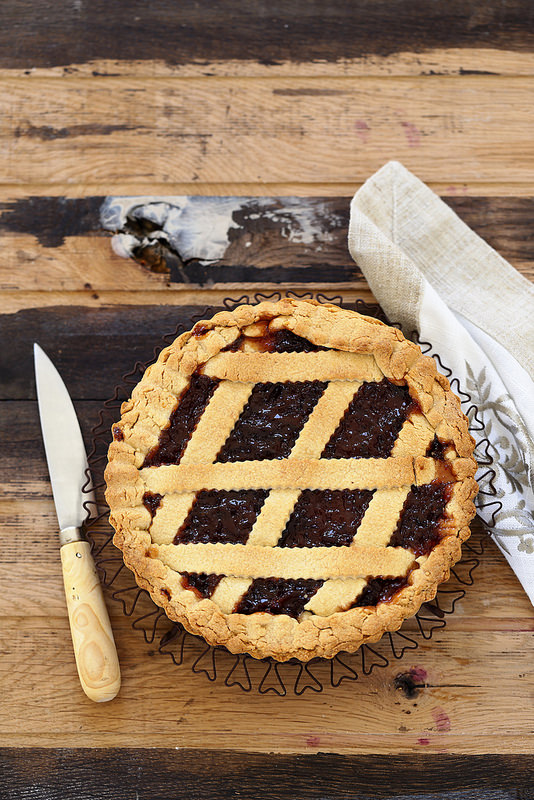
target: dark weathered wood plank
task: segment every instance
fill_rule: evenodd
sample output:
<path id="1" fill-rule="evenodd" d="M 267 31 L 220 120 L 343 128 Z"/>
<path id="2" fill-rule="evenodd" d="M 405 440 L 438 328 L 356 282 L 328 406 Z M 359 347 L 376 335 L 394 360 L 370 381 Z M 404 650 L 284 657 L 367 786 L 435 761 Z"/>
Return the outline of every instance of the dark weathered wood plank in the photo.
<path id="1" fill-rule="evenodd" d="M 374 55 L 384 56 L 405 51 L 421 52 L 434 48 L 489 48 L 525 51 L 534 50 L 534 20 L 532 4 L 527 0 L 493 0 L 482 5 L 476 0 L 441 0 L 431 3 L 420 0 L 383 0 L 373 3 L 340 3 L 326 6 L 321 0 L 295 0 L 265 4 L 257 0 L 244 6 L 239 0 L 223 0 L 219 2 L 185 0 L 179 4 L 166 0 L 107 3 L 103 0 L 75 3 L 64 0 L 40 2 L 38 14 L 31 0 L 6 0 L 2 7 L 2 25 L 0 29 L 0 67 L 27 68 L 74 65 L 99 59 L 162 61 L 173 65 L 199 61 L 211 62 L 224 59 L 250 60 L 268 65 L 283 61 L 297 62 L 319 60 L 330 62 Z"/>
<path id="2" fill-rule="evenodd" d="M 48 495 L 49 480 L 36 401 L 7 401 L 0 404 L 0 440 L 4 445 L 0 457 L 0 485 L 10 488 L 9 497 L 32 496 L 45 487 Z M 99 412 L 102 407 L 102 400 L 76 402 L 75 406 L 87 450 L 91 450 L 92 442 L 91 430 L 99 423 Z"/>
<path id="3" fill-rule="evenodd" d="M 49 197 L 30 196 L 14 202 L 5 201 L 0 203 L 0 234 L 13 233 L 31 234 L 36 237 L 43 247 L 55 248 L 63 244 L 67 237 L 86 235 L 95 235 L 101 231 L 99 211 L 105 197 L 69 198 L 59 196 Z"/>
<path id="4" fill-rule="evenodd" d="M 363 276 L 348 254 L 347 241 L 350 197 L 265 198 L 235 198 L 201 197 L 176 198 L 177 205 L 189 204 L 193 214 L 211 222 L 203 230 L 209 230 L 214 220 L 223 219 L 222 229 L 213 225 L 212 243 L 208 234 L 184 237 L 179 247 L 159 239 L 151 243 L 145 238 L 160 229 L 148 215 L 129 218 L 120 231 L 137 236 L 139 244 L 132 252 L 142 270 L 133 271 L 126 261 L 117 261 L 105 241 L 82 246 L 77 242 L 111 235 L 101 228 L 100 213 L 104 198 L 29 197 L 0 203 L 0 232 L 3 236 L 3 247 L 0 253 L 0 284 L 7 288 L 32 289 L 38 281 L 49 290 L 121 290 L 125 288 L 163 289 L 171 283 L 187 286 L 294 284 L 364 285 Z M 443 198 L 461 218 L 528 277 L 534 278 L 534 236 L 532 232 L 534 198 L 448 196 Z M 201 258 L 211 248 L 218 257 L 211 259 Z M 227 244 L 221 244 L 221 230 L 226 231 Z M 186 230 L 190 217 L 185 216 L 183 225 Z M 78 245 L 71 247 L 68 242 L 75 239 Z"/>
<path id="5" fill-rule="evenodd" d="M 142 749 L 30 749 L 0 750 L 0 762 L 3 766 L 5 800 L 61 800 L 72 797 L 82 800 L 135 797 L 139 800 L 166 800 L 170 797 L 188 799 L 201 797 L 205 800 L 251 800 L 261 797 L 265 800 L 293 800 L 300 797 L 336 800 L 369 800 L 375 798 L 394 800 L 400 796 L 446 800 L 455 792 L 465 800 L 508 800 L 512 797 L 531 798 L 534 778 L 534 756 L 458 755 L 366 756 L 352 757 L 321 753 L 310 755 L 245 754 L 231 751 Z"/>
<path id="6" fill-rule="evenodd" d="M 84 307 L 65 306 L 42 309 L 30 309 L 2 317 L 0 323 L 3 341 L 11 343 L 9 347 L 3 347 L 0 356 L 1 399 L 33 399 L 35 395 L 33 356 L 33 342 L 37 341 L 54 362 L 64 379 L 73 400 L 107 399 L 113 395 L 114 387 L 121 381 L 122 375 L 133 368 L 137 360 L 148 361 L 152 359 L 155 347 L 164 346 L 163 336 L 174 331 L 178 324 L 188 324 L 194 315 L 202 316 L 203 306 L 135 306 L 93 309 Z"/>

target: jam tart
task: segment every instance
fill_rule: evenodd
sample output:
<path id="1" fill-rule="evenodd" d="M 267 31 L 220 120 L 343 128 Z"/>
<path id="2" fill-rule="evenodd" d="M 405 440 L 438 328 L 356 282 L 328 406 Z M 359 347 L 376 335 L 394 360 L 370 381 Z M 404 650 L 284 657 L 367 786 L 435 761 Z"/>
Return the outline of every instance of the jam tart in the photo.
<path id="1" fill-rule="evenodd" d="M 106 477 L 110 520 L 116 531 L 114 541 L 139 584 L 170 617 L 212 645 L 222 645 L 232 652 L 277 659 L 327 657 L 376 641 L 387 631 L 394 631 L 426 601 L 430 600 L 461 556 L 461 545 L 468 537 L 476 493 L 474 447 L 460 403 L 431 359 L 397 330 L 372 318 L 328 304 L 287 299 L 223 311 L 178 337 L 147 370 L 123 408 L 121 418 L 113 427 Z"/>

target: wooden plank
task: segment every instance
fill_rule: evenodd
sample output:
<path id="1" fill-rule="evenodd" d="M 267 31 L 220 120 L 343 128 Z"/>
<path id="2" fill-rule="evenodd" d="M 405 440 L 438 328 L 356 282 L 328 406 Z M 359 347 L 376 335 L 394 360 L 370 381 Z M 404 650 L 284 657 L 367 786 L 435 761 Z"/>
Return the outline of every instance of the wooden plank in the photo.
<path id="1" fill-rule="evenodd" d="M 199 290 L 181 288 L 181 284 L 170 284 L 165 291 L 142 289 L 142 299 L 139 291 L 95 291 L 89 288 L 84 291 L 58 291 L 52 290 L 22 291 L 16 290 L 0 292 L 0 301 L 4 314 L 13 314 L 21 310 L 33 308 L 59 308 L 67 306 L 89 307 L 94 309 L 121 306 L 138 306 L 141 298 L 148 306 L 164 305 L 171 306 L 189 306 L 197 304 L 201 298 L 207 307 L 220 307 L 225 299 L 231 298 L 237 301 L 245 292 L 252 297 L 259 289 L 257 285 L 230 283 L 221 289 L 203 288 L 199 298 Z M 304 293 L 310 291 L 326 293 L 331 302 L 340 303 L 341 299 L 339 292 L 343 290 L 343 299 L 347 302 L 353 302 L 360 299 L 368 303 L 376 302 L 366 284 L 337 284 L 334 289 L 331 284 L 320 283 L 311 287 L 307 284 L 294 285 L 290 288 Z M 281 287 L 276 285 L 265 285 L 260 288 L 262 292 L 280 291 Z M 286 292 L 289 287 L 283 287 Z M 0 316 L 0 329 L 2 324 Z"/>
<path id="2" fill-rule="evenodd" d="M 205 306 L 131 306 L 115 308 L 96 308 L 65 306 L 60 308 L 30 309 L 2 317 L 2 334 L 13 345 L 3 349 L 0 355 L 0 368 L 4 377 L 0 400 L 26 399 L 35 397 L 32 351 L 32 342 L 37 341 L 52 359 L 59 370 L 74 400 L 105 399 L 112 396 L 115 385 L 121 381 L 123 374 L 130 371 L 138 360 L 145 362 L 154 359 L 154 348 L 163 345 L 162 335 L 173 332 L 179 323 L 188 323 L 195 314 L 201 316 Z"/>
<path id="3" fill-rule="evenodd" d="M 432 50 L 460 52 L 457 69 L 495 72 L 499 68 L 499 54 L 528 56 L 534 48 L 532 6 L 527 0 L 485 2 L 483 9 L 475 0 L 466 2 L 439 0 L 432 3 L 386 0 L 372 4 L 338 4 L 327 8 L 319 1 L 295 0 L 271 3 L 268 9 L 260 1 L 248 2 L 245 13 L 239 0 L 221 0 L 217 3 L 186 0 L 177 5 L 168 0 L 157 0 L 149 5 L 114 3 L 112 10 L 101 0 L 92 0 L 79 6 L 64 0 L 42 2 L 38 15 L 28 0 L 7 0 L 3 5 L 3 23 L 0 38 L 0 67 L 29 71 L 35 68 L 58 67 L 68 74 L 86 64 L 92 67 L 90 74 L 101 73 L 103 65 L 109 62 L 109 69 L 123 73 L 141 63 L 147 72 L 156 64 L 169 71 L 192 63 L 209 75 L 216 65 L 247 63 L 259 67 L 278 67 L 283 64 L 317 63 L 322 70 L 340 62 L 346 64 L 389 59 L 394 70 L 396 55 L 412 56 L 421 69 L 439 67 L 439 59 L 432 58 Z M 493 57 L 482 60 L 487 49 Z"/>
<path id="4" fill-rule="evenodd" d="M 155 351 L 166 345 L 165 336 L 173 334 L 180 324 L 184 330 L 190 329 L 194 321 L 211 316 L 220 308 L 211 308 L 198 302 L 194 305 L 149 305 L 107 307 L 68 306 L 25 309 L 13 314 L 6 314 L 1 317 L 2 336 L 11 346 L 2 349 L 0 356 L 0 370 L 3 377 L 0 400 L 26 400 L 35 398 L 34 368 L 32 353 L 33 342 L 37 341 L 53 361 L 63 378 L 73 400 L 104 400 L 113 396 L 115 386 L 122 382 L 122 376 L 132 370 L 137 362 L 149 363 L 155 359 Z M 14 425 L 18 409 L 6 403 L 6 425 L 11 412 Z M 27 435 L 21 427 L 21 436 Z"/>
<path id="5" fill-rule="evenodd" d="M 309 670 L 326 686 L 320 695 L 307 690 L 303 696 L 247 693 L 218 681 L 213 684 L 191 668 L 203 650 L 193 643 L 187 645 L 182 666 L 176 668 L 167 657 L 158 655 L 112 606 L 112 620 L 123 676 L 122 691 L 111 707 L 99 706 L 85 699 L 78 684 L 67 617 L 5 618 L 1 621 L 3 656 L 0 672 L 5 697 L 0 717 L 0 743 L 15 746 L 39 746 L 45 736 L 49 746 L 115 746 L 227 748 L 231 737 L 232 749 L 271 752 L 387 752 L 392 746 L 399 752 L 534 752 L 530 702 L 533 681 L 530 669 L 532 631 L 445 631 L 397 662 L 334 688 L 328 685 L 329 669 L 314 663 Z M 292 665 L 281 665 L 278 672 L 290 687 L 298 674 Z M 219 656 L 218 669 L 225 675 L 234 662 L 230 657 Z M 256 687 L 266 665 L 249 664 Z M 412 675 L 425 676 L 412 688 L 406 682 Z"/>
<path id="6" fill-rule="evenodd" d="M 276 60 L 238 59 L 208 59 L 177 64 L 161 60 L 148 61 L 140 59 L 125 60 L 92 58 L 88 61 L 47 67 L 29 67 L 25 65 L 18 67 L 0 67 L 0 78 L 20 77 L 26 80 L 43 77 L 60 78 L 64 80 L 82 77 L 94 79 L 117 77 L 194 77 L 214 78 L 223 77 L 290 77 L 294 78 L 356 76 L 429 76 L 449 75 L 468 76 L 474 75 L 529 76 L 534 75 L 534 58 L 531 52 L 520 52 L 496 47 L 485 49 L 478 47 L 425 48 L 418 51 L 409 50 L 383 55 L 367 54 L 353 58 L 339 58 L 334 61 L 327 61 L 320 59 L 293 61 L 288 58 Z"/>
<path id="7" fill-rule="evenodd" d="M 489 755 L 476 757 L 437 755 L 347 757 L 324 753 L 300 756 L 246 755 L 231 751 L 189 750 L 174 752 L 167 749 L 136 749 L 130 747 L 119 750 L 99 748 L 95 750 L 46 748 L 0 750 L 0 761 L 11 778 L 12 796 L 22 800 L 60 800 L 74 795 L 80 800 L 91 800 L 98 796 L 116 800 L 134 796 L 140 800 L 161 800 L 168 797 L 171 785 L 173 798 L 188 800 L 201 796 L 205 800 L 254 799 L 260 796 L 268 800 L 292 800 L 296 797 L 305 797 L 311 800 L 327 797 L 331 800 L 363 800 L 369 798 L 415 797 L 419 800 L 448 800 L 453 793 L 464 800 L 509 800 L 512 796 L 528 798 L 534 776 L 534 759 L 530 757 Z"/>
<path id="8" fill-rule="evenodd" d="M 284 79 L 158 79 L 157 92 L 151 79 L 132 79 L 126 86 L 121 79 L 111 77 L 101 81 L 38 79 L 27 81 L 8 79 L 2 80 L 0 144 L 7 154 L 0 169 L 0 183 L 27 183 L 101 182 L 106 193 L 127 174 L 132 181 L 147 185 L 204 182 L 361 182 L 389 158 L 399 159 L 426 181 L 460 183 L 465 181 L 531 183 L 534 177 L 534 148 L 531 134 L 534 114 L 530 78 L 470 75 L 461 77 L 395 78 Z"/>
<path id="9" fill-rule="evenodd" d="M 351 197 L 362 184 L 354 180 L 333 182 L 327 181 L 310 183 L 306 182 L 294 182 L 290 179 L 280 182 L 254 182 L 242 183 L 229 181 L 221 182 L 184 183 L 177 181 L 172 183 L 171 187 L 154 179 L 150 184 L 150 193 L 155 196 L 165 196 L 171 190 L 174 195 L 205 196 L 296 197 Z M 477 196 L 500 197 L 532 197 L 532 187 L 528 184 L 509 180 L 505 182 L 491 181 L 478 182 L 474 180 L 452 182 L 446 181 L 427 181 L 427 185 L 439 195 Z M 80 179 L 80 182 L 58 182 L 54 184 L 53 191 L 47 183 L 32 182 L 30 185 L 4 182 L 0 184 L 3 200 L 26 199 L 30 196 L 35 197 L 48 197 L 52 190 L 54 195 L 71 198 L 85 198 L 98 195 L 102 190 L 102 184 Z M 111 186 L 105 186 L 116 195 L 132 197 L 145 194 L 147 190 L 146 178 L 140 181 L 124 175 Z"/>
<path id="10" fill-rule="evenodd" d="M 196 237 L 190 237 L 183 251 L 158 243 L 157 248 L 145 247 L 138 253 L 137 261 L 119 258 L 112 250 L 109 237 L 100 227 L 100 210 L 104 198 L 29 197 L 6 202 L 0 206 L 0 233 L 4 235 L 0 257 L 0 290 L 84 292 L 84 304 L 95 304 L 101 291 L 140 290 L 154 292 L 177 284 L 183 286 L 208 286 L 212 289 L 286 286 L 362 290 L 367 288 L 364 278 L 347 251 L 347 239 L 350 197 L 324 198 L 250 198 L 175 198 L 181 206 L 190 204 L 205 221 L 204 230 L 211 230 L 213 221 L 222 220 L 228 244 L 220 245 L 221 227 L 213 225 L 214 241 L 199 232 Z M 531 235 L 531 223 L 534 212 L 534 198 L 448 196 L 443 199 L 471 227 L 530 279 L 534 279 L 534 240 Z M 136 235 L 139 240 L 155 227 L 152 221 L 143 225 L 136 219 L 124 228 L 125 232 Z M 209 244 L 220 257 L 208 261 L 200 260 Z M 13 271 L 14 262 L 21 268 Z"/>
<path id="11" fill-rule="evenodd" d="M 0 456 L 0 486 L 6 497 L 24 499 L 16 514 L 11 517 L 8 511 L 3 518 L 7 530 L 20 530 L 20 520 L 36 506 L 29 505 L 25 507 L 23 503 L 32 498 L 52 498 L 40 428 L 37 402 L 25 401 L 5 402 L 0 403 L 0 438 L 6 445 Z M 92 442 L 91 429 L 99 423 L 99 412 L 104 401 L 100 399 L 95 401 L 74 402 L 87 450 Z M 66 381 L 71 384 L 73 375 L 66 375 Z M 9 537 L 8 549 L 13 543 Z M 34 521 L 39 516 L 35 510 Z M 43 510 L 47 518 L 49 513 Z"/>

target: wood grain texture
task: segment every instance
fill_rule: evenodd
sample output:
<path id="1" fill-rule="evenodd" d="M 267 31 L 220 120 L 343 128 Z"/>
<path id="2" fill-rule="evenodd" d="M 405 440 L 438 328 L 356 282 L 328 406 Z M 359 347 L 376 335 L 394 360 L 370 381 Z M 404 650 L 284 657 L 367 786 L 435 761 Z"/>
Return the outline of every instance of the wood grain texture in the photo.
<path id="1" fill-rule="evenodd" d="M 164 346 L 163 335 L 174 332 L 178 324 L 189 325 L 192 316 L 202 317 L 205 306 L 200 304 L 192 306 L 152 306 L 104 307 L 97 308 L 68 306 L 55 309 L 27 309 L 12 315 L 5 315 L 2 320 L 2 327 L 6 340 L 13 341 L 13 346 L 4 350 L 0 360 L 0 374 L 2 378 L 1 399 L 25 399 L 34 397 L 34 378 L 31 357 L 31 343 L 36 340 L 49 355 L 64 379 L 73 400 L 107 399 L 113 395 L 114 388 L 121 380 L 123 374 L 131 369 L 137 360 L 146 361 L 153 359 L 154 348 Z"/>
<path id="2" fill-rule="evenodd" d="M 176 752 L 166 750 L 112 749 L 41 749 L 31 750 L 0 750 L 0 762 L 13 779 L 6 800 L 60 800 L 74 795 L 80 800 L 94 800 L 96 796 L 113 800 L 129 797 L 145 800 L 167 800 L 170 791 L 177 800 L 201 797 L 205 800 L 255 800 L 260 796 L 266 800 L 292 800 L 296 797 L 336 800 L 370 800 L 376 798 L 391 800 L 401 797 L 421 798 L 423 791 L 436 800 L 448 800 L 452 795 L 467 800 L 509 800 L 513 797 L 529 800 L 534 773 L 534 758 L 497 756 L 462 757 L 444 754 L 433 756 L 417 755 L 406 759 L 395 756 L 373 756 L 354 758 L 329 754 L 292 756 L 265 754 L 237 754 L 230 750 L 220 752 L 183 750 Z M 77 764 L 76 779 L 72 780 L 72 761 Z"/>
<path id="3" fill-rule="evenodd" d="M 420 0 L 381 0 L 375 3 L 326 5 L 318 0 L 273 1 L 268 8 L 257 0 L 247 3 L 246 11 L 237 0 L 223 0 L 217 2 L 185 0 L 177 6 L 169 0 L 157 0 L 148 6 L 139 0 L 129 3 L 126 21 L 124 4 L 116 2 L 111 9 L 103 0 L 91 0 L 79 6 L 63 0 L 42 3 L 40 15 L 28 0 L 7 0 L 3 6 L 3 23 L 0 38 L 0 67 L 25 69 L 74 65 L 101 60 L 125 62 L 145 61 L 148 70 L 154 62 L 174 66 L 200 62 L 209 75 L 211 62 L 247 61 L 265 66 L 282 63 L 351 61 L 408 52 L 419 56 L 435 49 L 486 50 L 531 53 L 534 48 L 534 25 L 531 4 L 526 0 L 491 0 L 482 5 L 474 0 L 439 0 L 430 4 Z"/>
<path id="4" fill-rule="evenodd" d="M 0 167 L 0 182 L 10 184 L 100 182 L 104 193 L 111 194 L 113 185 L 129 174 L 131 182 L 150 184 L 225 182 L 255 183 L 283 181 L 360 183 L 391 157 L 402 161 L 425 181 L 531 183 L 534 176 L 533 114 L 530 78 L 470 75 L 459 77 L 406 78 L 270 79 L 158 79 L 156 91 L 152 79 L 132 79 L 126 86 L 120 78 L 60 81 L 44 78 L 30 80 L 2 79 L 0 145 L 7 153 Z"/>
<path id="5" fill-rule="evenodd" d="M 210 684 L 204 677 L 190 672 L 194 656 L 190 654 L 182 672 L 144 643 L 116 603 L 110 610 L 123 669 L 124 685 L 114 714 L 102 716 L 92 703 L 85 704 L 77 683 L 63 603 L 54 513 L 39 434 L 37 412 L 32 398 L 31 341 L 38 337 L 57 362 L 77 403 L 86 435 L 101 398 L 109 395 L 118 375 L 130 368 L 136 357 L 148 358 L 160 333 L 199 310 L 204 293 L 196 293 L 197 303 L 190 306 L 32 309 L 1 319 L 9 341 L 18 343 L 4 353 L 3 371 L 5 391 L 13 400 L 3 403 L 2 428 L 7 445 L 2 454 L 0 473 L 12 500 L 0 512 L 6 521 L 0 609 L 2 640 L 6 643 L 2 679 L 9 702 L 0 716 L 0 742 L 31 747 L 47 742 L 48 746 L 105 746 L 226 747 L 230 735 L 234 748 L 253 751 L 366 753 L 477 752 L 532 753 L 530 700 L 532 689 L 530 666 L 533 624 L 531 608 L 516 579 L 495 549 L 476 575 L 476 582 L 444 630 L 404 659 L 355 682 L 332 689 L 314 699 L 243 695 L 237 690 Z M 415 696 L 405 696 L 402 688 L 414 667 L 425 669 L 426 680 Z M 31 539 L 27 546 L 41 558 L 26 558 L 25 522 L 41 517 L 42 541 Z M 20 587 L 37 585 L 40 592 L 21 592 Z M 203 723 L 208 715 L 211 722 L 208 737 Z M 33 680 L 35 675 L 47 675 L 46 683 Z M 258 717 L 268 721 L 257 731 Z M 487 586 L 497 587 L 488 598 Z"/>
<path id="6" fill-rule="evenodd" d="M 150 183 L 150 192 L 156 196 L 166 196 L 171 188 L 174 195 L 205 196 L 296 197 L 351 197 L 362 184 L 356 181 L 336 182 L 326 181 L 313 183 L 292 181 L 289 175 L 286 181 L 243 183 L 229 181 L 221 182 L 189 183 L 173 182 L 171 186 L 156 180 Z M 455 195 L 468 197 L 476 196 L 525 198 L 532 196 L 531 187 L 525 183 L 515 181 L 511 179 L 504 184 L 498 181 L 485 181 L 479 183 L 475 180 L 454 182 L 446 181 L 427 181 L 427 185 L 440 196 Z M 3 200 L 8 201 L 38 197 L 57 196 L 82 199 L 98 195 L 102 190 L 102 183 L 92 182 L 90 178 L 80 178 L 80 182 L 57 182 L 52 189 L 45 183 L 34 182 L 30 185 L 2 183 Z M 147 189 L 146 179 L 132 181 L 126 174 L 110 188 L 115 195 L 127 197 L 144 195 Z"/>
<path id="7" fill-rule="evenodd" d="M 0 716 L 0 742 L 32 747 L 46 739 L 49 746 L 156 746 L 225 748 L 230 734 L 234 748 L 253 751 L 312 752 L 328 750 L 345 753 L 430 752 L 532 752 L 530 700 L 531 693 L 530 651 L 534 627 L 530 604 L 497 548 L 489 546 L 472 586 L 443 631 L 401 661 L 313 698 L 244 695 L 238 690 L 210 684 L 202 675 L 194 675 L 190 669 L 199 652 L 192 652 L 180 670 L 143 641 L 141 633 L 133 631 L 119 604 L 111 601 L 110 610 L 125 681 L 115 713 L 102 716 L 98 708 L 83 699 L 77 684 L 64 605 L 53 506 L 42 449 L 39 442 L 36 402 L 22 401 L 2 405 L 11 411 L 1 435 L 6 442 L 0 467 L 17 454 L 24 471 L 16 477 L 22 490 L 26 474 L 32 489 L 0 505 L 0 553 L 0 612 L 4 657 L 0 671 L 7 701 Z M 89 425 L 99 402 L 77 404 L 83 428 Z M 415 667 L 426 676 L 414 693 L 402 691 Z M 39 537 L 34 535 L 31 519 L 40 520 Z M 39 585 L 39 592 L 20 592 L 20 587 Z M 46 673 L 46 685 L 32 676 Z M 22 430 L 28 444 L 20 451 Z M 210 719 L 209 733 L 205 729 L 206 714 Z M 265 720 L 257 731 L 258 714 Z M 406 630 L 414 630 L 414 623 L 409 621 Z M 488 586 L 495 587 L 488 599 Z"/>
<path id="8" fill-rule="evenodd" d="M 404 753 L 532 753 L 530 660 L 527 652 L 533 631 L 446 630 L 402 660 L 335 688 L 327 686 L 328 672 L 313 663 L 309 671 L 327 685 L 319 695 L 307 690 L 302 696 L 250 693 L 207 680 L 205 675 L 191 671 L 204 647 L 187 645 L 183 666 L 177 667 L 152 646 L 145 644 L 139 631 L 133 631 L 121 611 L 111 607 L 111 616 L 123 677 L 122 690 L 109 709 L 86 698 L 78 683 L 66 615 L 32 619 L 7 617 L 1 623 L 5 651 L 0 672 L 6 698 L 0 719 L 0 744 L 4 746 L 75 746 L 200 748 L 227 749 L 230 739 L 232 749 L 253 752 L 296 752 L 387 753 L 393 750 Z M 410 691 L 406 690 L 412 674 L 425 675 Z M 292 680 L 289 666 L 279 669 L 284 682 Z M 258 669 L 253 664 L 249 669 L 259 684 Z M 512 667 L 506 660 L 510 649 L 515 653 Z"/>
<path id="9" fill-rule="evenodd" d="M 98 300 L 101 291 L 162 291 L 179 287 L 208 287 L 213 290 L 256 287 L 273 288 L 281 285 L 307 288 L 310 284 L 328 290 L 367 290 L 365 280 L 347 251 L 347 239 L 350 197 L 260 198 L 243 197 L 236 201 L 239 207 L 228 219 L 228 242 L 224 255 L 209 263 L 159 243 L 156 247 L 140 248 L 136 261 L 119 258 L 112 250 L 109 237 L 100 227 L 99 211 L 104 198 L 31 197 L 3 203 L 0 209 L 0 233 L 3 237 L 3 247 L 0 252 L 0 291 L 26 293 L 41 287 L 49 291 L 84 292 L 84 306 Z M 474 230 L 527 277 L 534 278 L 534 239 L 531 234 L 534 201 L 530 198 L 448 196 L 443 199 Z M 208 217 L 220 198 L 203 198 L 195 203 Z M 137 220 L 123 229 L 142 237 L 144 226 Z M 171 295 L 158 297 L 158 302 L 176 302 Z M 154 223 L 146 223 L 144 232 L 153 231 Z M 13 262 L 20 268 L 13 273 Z"/>
<path id="10" fill-rule="evenodd" d="M 76 663 L 81 685 L 88 698 L 95 702 L 108 702 L 115 698 L 120 688 L 120 670 L 112 631 L 100 581 L 91 552 L 91 543 L 84 541 L 73 541 L 61 546 L 60 551 L 67 607 Z"/>
<path id="11" fill-rule="evenodd" d="M 117 601 L 109 606 L 123 668 L 124 689 L 113 704 L 98 706 L 86 699 L 78 685 L 64 604 L 54 508 L 39 430 L 31 367 L 31 344 L 35 338 L 50 351 L 75 399 L 87 444 L 102 402 L 137 358 L 147 360 L 161 336 L 204 304 L 220 306 L 225 296 L 275 288 L 322 288 L 333 294 L 370 299 L 370 291 L 345 250 L 347 200 L 372 172 L 390 158 L 400 158 L 526 276 L 533 278 L 532 234 L 534 11 L 529 0 L 344 3 L 329 7 L 317 0 L 240 4 L 234 0 L 104 4 L 102 0 L 30 4 L 28 0 L 5 0 L 0 31 L 0 145 L 4 154 L 0 168 L 0 294 L 2 310 L 0 433 L 0 617 L 2 702 L 0 713 L 2 796 L 26 800 L 53 800 L 60 797 L 213 797 L 450 798 L 505 800 L 532 797 L 532 607 L 499 551 L 489 543 L 472 585 L 443 630 L 400 661 L 317 696 L 308 690 L 301 698 L 247 695 L 192 673 L 193 653 L 180 670 L 136 632 Z M 163 271 L 115 256 L 97 218 L 104 195 L 185 195 L 300 196 L 342 216 L 323 239 L 296 247 L 276 228 L 263 231 L 247 220 L 214 271 L 162 262 Z"/>
<path id="12" fill-rule="evenodd" d="M 0 301 L 6 315 L 13 314 L 25 309 L 38 308 L 58 308 L 72 306 L 88 307 L 93 309 L 126 306 L 138 306 L 140 301 L 139 291 L 105 291 L 95 292 L 88 289 L 84 291 L 52 291 L 40 290 L 19 292 L 15 291 L 0 292 Z M 148 306 L 164 305 L 169 306 L 193 305 L 199 301 L 198 290 L 181 288 L 180 285 L 170 285 L 165 292 L 154 290 L 143 290 L 142 298 Z M 208 307 L 220 307 L 226 298 L 237 300 L 243 295 L 244 285 L 228 284 L 224 289 L 203 288 L 201 298 Z M 359 299 L 371 304 L 377 302 L 366 283 L 359 286 L 352 286 L 348 289 L 343 287 L 343 296 L 347 302 L 354 302 Z M 340 295 L 337 289 L 333 290 L 331 285 L 318 283 L 312 290 L 323 293 L 334 302 L 339 302 Z M 245 290 L 252 295 L 257 291 L 265 294 L 266 287 L 251 286 Z M 301 287 L 303 293 L 310 289 L 309 284 Z M 281 288 L 274 286 L 274 290 Z"/>

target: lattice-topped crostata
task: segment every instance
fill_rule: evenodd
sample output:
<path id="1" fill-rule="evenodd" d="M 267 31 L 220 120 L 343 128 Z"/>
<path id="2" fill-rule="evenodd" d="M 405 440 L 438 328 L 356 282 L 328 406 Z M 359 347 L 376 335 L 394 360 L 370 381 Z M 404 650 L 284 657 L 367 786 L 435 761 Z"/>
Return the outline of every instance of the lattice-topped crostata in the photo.
<path id="1" fill-rule="evenodd" d="M 473 445 L 459 401 L 433 362 L 397 330 L 371 318 L 327 304 L 285 299 L 221 312 L 177 338 L 148 370 L 123 407 L 121 420 L 114 425 L 105 480 L 116 544 L 139 584 L 169 616 L 211 644 L 274 659 L 332 657 L 340 651 L 351 651 L 396 629 L 432 597 L 461 554 L 461 543 L 468 538 L 476 489 Z"/>

